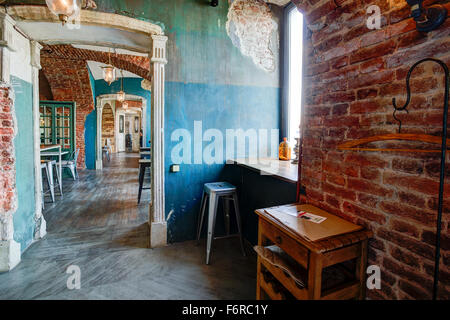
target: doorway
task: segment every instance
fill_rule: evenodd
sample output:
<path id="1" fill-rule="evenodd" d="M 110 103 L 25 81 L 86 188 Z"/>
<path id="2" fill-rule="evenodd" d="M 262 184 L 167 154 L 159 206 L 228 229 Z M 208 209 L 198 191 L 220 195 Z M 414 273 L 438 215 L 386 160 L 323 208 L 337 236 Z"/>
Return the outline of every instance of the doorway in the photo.
<path id="1" fill-rule="evenodd" d="M 115 14 L 82 10 L 79 23 L 79 28 L 66 28 L 62 27 L 57 17 L 49 14 L 47 7 L 43 6 L 20 5 L 8 7 L 8 14 L 16 27 L 31 39 L 34 39 L 31 52 L 32 65 L 34 69 L 33 84 L 33 96 L 38 98 L 39 79 L 36 71 L 40 69 L 39 58 L 42 45 L 82 44 L 118 48 L 146 53 L 151 57 L 150 68 L 137 67 L 133 70 L 146 79 L 152 81 L 152 114 L 152 152 L 154 164 L 152 168 L 152 189 L 156 191 L 152 193 L 149 223 L 151 228 L 150 243 L 152 247 L 165 245 L 167 229 L 165 218 L 164 191 L 164 138 L 163 133 L 164 123 L 163 119 L 164 109 L 164 76 L 166 60 L 166 46 L 167 38 L 160 27 L 151 23 Z M 40 183 L 41 173 L 39 169 L 39 156 L 40 134 L 38 129 L 35 133 L 35 154 L 34 161 L 36 169 L 35 179 L 36 193 L 38 196 L 41 190 Z M 46 225 L 43 221 L 40 202 L 36 199 L 36 220 L 40 223 L 36 226 L 37 230 Z M 33 112 L 34 126 L 39 129 L 39 99 L 34 99 Z M 111 35 L 116 33 L 117 37 L 101 37 L 103 33 Z M 99 43 L 97 39 L 109 39 Z M 36 233 L 45 234 L 45 232 L 37 231 Z M 118 61 L 118 63 L 125 63 L 125 61 Z M 5 66 L 4 70 L 10 70 Z M 12 28 L 13 24 L 7 26 Z"/>

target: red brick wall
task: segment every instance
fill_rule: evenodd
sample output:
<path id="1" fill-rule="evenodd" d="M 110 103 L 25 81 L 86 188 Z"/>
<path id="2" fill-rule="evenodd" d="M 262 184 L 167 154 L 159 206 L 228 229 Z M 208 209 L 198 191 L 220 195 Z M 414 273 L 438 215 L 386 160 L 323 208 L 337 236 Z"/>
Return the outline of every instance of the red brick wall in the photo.
<path id="1" fill-rule="evenodd" d="M 13 212 L 16 208 L 15 166 L 14 141 L 15 132 L 13 103 L 10 97 L 10 88 L 2 85 L 0 88 L 0 240 L 8 240 L 9 234 L 7 227 L 10 218 L 9 214 Z"/>
<path id="2" fill-rule="evenodd" d="M 76 148 L 80 149 L 78 160 L 78 167 L 85 168 L 85 146 L 84 129 L 86 116 L 94 110 L 94 103 L 86 60 L 79 60 L 41 56 L 41 60 L 42 70 L 48 80 L 55 101 L 76 101 Z"/>
<path id="3" fill-rule="evenodd" d="M 369 247 L 369 264 L 380 265 L 382 272 L 382 290 L 368 290 L 368 297 L 374 299 L 427 299 L 431 297 L 433 278 L 434 251 L 439 161 L 439 154 L 361 152 L 337 151 L 337 145 L 345 141 L 383 133 L 396 133 L 399 127 L 393 117 L 392 97 L 396 97 L 400 106 L 405 102 L 405 79 L 407 71 L 414 62 L 426 57 L 436 57 L 450 64 L 450 19 L 436 31 L 429 33 L 416 32 L 406 1 L 383 0 L 333 1 L 304 0 L 294 1 L 305 15 L 310 30 L 307 45 L 307 68 L 304 86 L 306 94 L 303 112 L 303 147 L 302 184 L 306 186 L 307 196 L 304 200 L 373 230 L 375 235 Z M 411 85 L 413 94 L 409 114 L 399 111 L 398 115 L 403 121 L 403 133 L 441 134 L 443 103 L 443 74 L 436 64 L 426 63 L 413 73 Z M 442 251 L 439 299 L 450 299 L 450 278 L 449 193 L 445 192 L 446 206 L 443 221 Z M 369 30 L 366 26 L 366 9 L 375 3 L 382 9 L 382 30 Z"/>

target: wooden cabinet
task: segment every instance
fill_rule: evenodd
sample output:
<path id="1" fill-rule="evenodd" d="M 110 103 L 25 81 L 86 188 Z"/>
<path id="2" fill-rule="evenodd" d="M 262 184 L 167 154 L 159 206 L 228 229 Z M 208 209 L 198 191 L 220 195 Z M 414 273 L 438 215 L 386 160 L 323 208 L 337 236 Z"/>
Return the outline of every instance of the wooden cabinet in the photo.
<path id="1" fill-rule="evenodd" d="M 315 300 L 326 299 L 363 299 L 365 295 L 365 287 L 367 256 L 367 243 L 372 234 L 369 230 L 361 230 L 313 242 L 306 240 L 293 230 L 288 228 L 279 221 L 262 209 L 256 211 L 259 217 L 258 246 L 266 247 L 275 245 L 286 255 L 295 262 L 298 273 L 303 275 L 304 286 L 301 286 L 282 269 L 265 259 L 259 253 L 257 264 L 257 299 L 261 300 L 266 298 L 275 299 L 311 299 Z"/>

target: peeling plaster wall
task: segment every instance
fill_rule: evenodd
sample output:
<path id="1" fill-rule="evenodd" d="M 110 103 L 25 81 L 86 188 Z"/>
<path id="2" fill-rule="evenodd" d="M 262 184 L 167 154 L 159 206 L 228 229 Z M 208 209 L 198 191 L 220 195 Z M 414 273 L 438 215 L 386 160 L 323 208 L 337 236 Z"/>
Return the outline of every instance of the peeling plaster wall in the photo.
<path id="1" fill-rule="evenodd" d="M 240 50 L 243 55 L 251 58 L 255 65 L 267 72 L 274 72 L 278 63 L 277 58 L 277 52 L 279 51 L 277 31 L 279 26 L 270 8 L 267 4 L 258 0 L 237 0 L 232 3 L 228 13 L 228 20 L 226 24 L 227 33 L 235 46 Z"/>
<path id="2" fill-rule="evenodd" d="M 35 213 L 35 179 L 34 164 L 33 113 L 33 95 L 31 57 L 30 54 L 30 42 L 18 33 L 14 33 L 14 42 L 17 47 L 16 51 L 10 53 L 10 68 L 11 76 L 10 80 L 14 96 L 14 101 L 15 125 L 16 135 L 14 139 L 15 173 L 15 186 L 17 194 L 17 206 L 13 215 L 14 233 L 14 240 L 20 243 L 22 252 L 32 243 L 34 236 L 35 223 L 34 219 Z"/>

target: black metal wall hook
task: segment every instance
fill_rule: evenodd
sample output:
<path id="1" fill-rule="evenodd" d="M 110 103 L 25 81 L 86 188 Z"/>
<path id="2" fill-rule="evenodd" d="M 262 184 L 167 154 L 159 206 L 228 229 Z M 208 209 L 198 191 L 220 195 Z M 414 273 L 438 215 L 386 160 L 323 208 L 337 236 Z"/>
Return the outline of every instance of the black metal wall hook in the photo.
<path id="1" fill-rule="evenodd" d="M 440 257 L 442 217 L 443 201 L 445 170 L 445 163 L 447 144 L 447 129 L 448 107 L 449 93 L 450 81 L 449 68 L 443 61 L 432 58 L 426 58 L 415 63 L 410 69 L 406 77 L 407 99 L 403 107 L 397 107 L 395 98 L 393 98 L 394 113 L 393 114 L 394 118 L 399 122 L 399 131 L 400 133 L 402 123 L 396 116 L 396 111 L 405 110 L 408 112 L 407 108 L 410 102 L 411 98 L 410 84 L 409 84 L 412 71 L 420 64 L 429 61 L 437 63 L 443 68 L 445 76 L 444 110 L 443 115 L 441 154 L 440 177 L 439 190 L 437 223 L 436 228 L 436 242 L 435 261 L 434 272 L 433 295 L 433 300 L 437 299 L 439 278 L 439 265 Z"/>
<path id="2" fill-rule="evenodd" d="M 443 61 L 433 58 L 426 58 L 417 62 L 412 66 L 408 72 L 406 79 L 406 83 L 407 97 L 405 104 L 401 107 L 398 107 L 396 102 L 396 98 L 393 98 L 392 101 L 394 109 L 393 116 L 396 121 L 399 122 L 399 133 L 401 133 L 402 121 L 396 116 L 396 112 L 405 110 L 408 114 L 409 112 L 407 108 L 410 103 L 411 99 L 410 78 L 412 73 L 416 67 L 420 64 L 424 62 L 430 61 L 435 62 L 442 66 L 447 77 L 448 80 L 448 76 L 449 70 L 447 66 Z M 448 84 L 446 88 L 447 94 L 448 92 Z M 447 84 L 447 79 L 446 82 Z"/>

